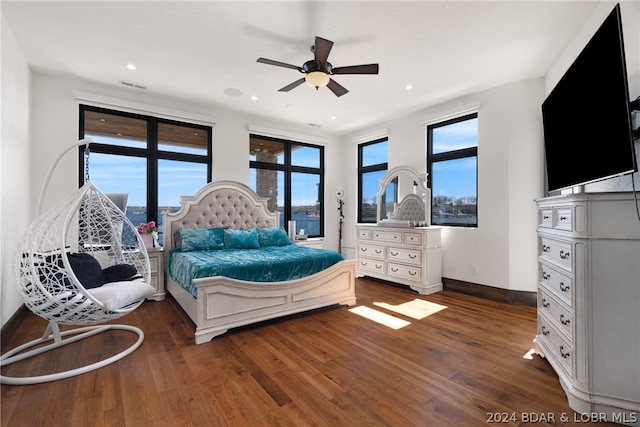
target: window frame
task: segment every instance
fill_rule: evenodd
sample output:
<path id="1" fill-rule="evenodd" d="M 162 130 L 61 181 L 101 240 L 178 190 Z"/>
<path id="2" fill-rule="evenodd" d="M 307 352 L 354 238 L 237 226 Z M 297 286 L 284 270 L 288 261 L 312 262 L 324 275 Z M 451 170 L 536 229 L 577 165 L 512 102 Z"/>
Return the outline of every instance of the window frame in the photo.
<path id="1" fill-rule="evenodd" d="M 431 214 L 430 223 L 438 226 L 447 226 L 467 228 L 477 228 L 479 223 L 478 200 L 478 144 L 474 147 L 470 147 L 456 150 L 446 151 L 434 154 L 433 151 L 433 131 L 434 129 L 474 119 L 478 119 L 478 113 L 474 112 L 439 122 L 427 125 L 427 186 L 432 190 L 431 201 Z M 462 159 L 475 158 L 476 162 L 476 177 L 475 182 L 476 186 L 475 190 L 476 204 L 476 220 L 475 224 L 468 224 L 440 222 L 434 224 L 433 219 L 434 214 L 433 203 L 434 198 L 432 181 L 433 173 L 433 164 L 439 162 Z"/>
<path id="2" fill-rule="evenodd" d="M 319 234 L 308 234 L 308 237 L 324 237 L 325 233 L 324 224 L 325 223 L 324 180 L 325 169 L 324 162 L 324 146 L 310 143 L 262 135 L 258 133 L 249 133 L 249 139 L 256 138 L 278 142 L 283 144 L 284 148 L 284 163 L 275 163 L 263 162 L 256 160 L 249 160 L 249 173 L 251 173 L 251 169 L 261 169 L 279 171 L 283 172 L 284 176 L 284 205 L 283 220 L 279 227 L 287 229 L 288 222 L 292 217 L 292 191 L 291 178 L 293 173 L 301 173 L 314 174 L 319 176 L 318 190 Z M 299 166 L 292 164 L 292 146 L 304 146 L 313 148 L 319 150 L 319 167 Z"/>
<path id="3" fill-rule="evenodd" d="M 158 181 L 158 165 L 160 160 L 167 160 L 207 164 L 206 180 L 208 184 L 212 179 L 212 126 L 173 120 L 147 115 L 111 109 L 83 104 L 79 104 L 79 139 L 85 138 L 85 112 L 88 111 L 142 120 L 146 121 L 147 129 L 147 148 L 130 147 L 93 142 L 89 145 L 90 152 L 104 154 L 142 158 L 146 159 L 147 167 L 147 185 L 146 204 L 147 212 L 146 221 L 154 220 L 159 222 L 158 213 L 159 188 Z M 158 124 L 169 124 L 203 130 L 207 132 L 207 154 L 195 154 L 175 152 L 158 149 Z M 78 184 L 80 188 L 84 184 L 86 175 L 84 152 L 84 146 L 80 146 L 79 151 L 79 169 Z"/>
<path id="4" fill-rule="evenodd" d="M 363 203 L 363 178 L 365 174 L 373 172 L 384 171 L 388 171 L 388 152 L 386 162 L 365 166 L 363 166 L 363 162 L 364 158 L 363 153 L 365 147 L 384 142 L 389 143 L 389 138 L 386 136 L 384 137 L 358 144 L 358 194 L 357 217 L 357 223 L 376 223 L 377 219 L 373 221 L 367 221 L 363 220 L 363 211 L 362 207 Z"/>

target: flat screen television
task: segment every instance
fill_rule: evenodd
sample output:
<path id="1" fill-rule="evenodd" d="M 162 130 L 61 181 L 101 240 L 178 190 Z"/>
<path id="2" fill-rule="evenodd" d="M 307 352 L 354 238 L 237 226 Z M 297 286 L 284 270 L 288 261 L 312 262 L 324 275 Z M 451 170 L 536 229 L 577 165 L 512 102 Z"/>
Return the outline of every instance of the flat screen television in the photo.
<path id="1" fill-rule="evenodd" d="M 637 171 L 637 167 L 630 111 L 630 103 L 620 9 L 619 3 L 606 19 L 542 104 L 547 182 L 549 193 Z"/>

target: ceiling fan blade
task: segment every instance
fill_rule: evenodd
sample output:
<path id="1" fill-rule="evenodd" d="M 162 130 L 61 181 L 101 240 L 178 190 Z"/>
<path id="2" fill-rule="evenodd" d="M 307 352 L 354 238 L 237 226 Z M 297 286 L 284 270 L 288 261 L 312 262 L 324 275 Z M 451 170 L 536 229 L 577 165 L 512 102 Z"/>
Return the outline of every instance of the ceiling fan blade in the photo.
<path id="1" fill-rule="evenodd" d="M 339 97 L 349 92 L 347 89 L 342 86 L 332 79 L 331 78 L 327 86 L 337 97 Z"/>
<path id="2" fill-rule="evenodd" d="M 280 89 L 278 90 L 282 92 L 287 92 L 291 90 L 305 82 L 305 78 L 304 77 L 300 79 Z"/>
<path id="3" fill-rule="evenodd" d="M 379 64 L 366 64 L 364 65 L 360 65 L 341 67 L 336 67 L 332 69 L 331 74 L 378 74 L 379 70 Z"/>
<path id="4" fill-rule="evenodd" d="M 316 36 L 315 41 L 314 49 L 315 61 L 321 64 L 323 64 L 327 61 L 328 57 L 333 45 L 333 42 L 329 40 Z"/>
<path id="5" fill-rule="evenodd" d="M 304 72 L 304 71 L 301 67 L 294 65 L 281 62 L 264 58 L 261 57 L 257 59 L 257 62 L 281 67 L 294 69 L 300 71 L 300 72 Z"/>

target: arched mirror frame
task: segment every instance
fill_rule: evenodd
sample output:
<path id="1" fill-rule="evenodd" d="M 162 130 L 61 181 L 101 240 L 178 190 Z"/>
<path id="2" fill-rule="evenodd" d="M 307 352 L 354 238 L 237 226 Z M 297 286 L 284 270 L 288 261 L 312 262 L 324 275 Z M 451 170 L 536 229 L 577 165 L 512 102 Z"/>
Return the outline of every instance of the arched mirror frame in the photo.
<path id="1" fill-rule="evenodd" d="M 414 191 L 407 192 L 402 196 L 408 196 L 412 198 L 418 197 L 422 202 L 424 206 L 424 217 L 416 218 L 411 221 L 430 226 L 431 190 L 426 186 L 427 178 L 427 173 L 420 174 L 414 169 L 408 166 L 398 166 L 389 170 L 379 181 L 380 187 L 376 197 L 377 205 L 377 224 L 383 226 L 408 227 L 410 222 L 408 219 L 398 220 L 392 219 L 397 212 L 398 206 L 404 199 L 400 200 L 394 204 L 394 210 L 391 212 L 386 212 L 383 208 L 383 204 L 386 199 L 385 195 L 389 184 L 395 179 L 399 177 L 406 177 L 416 183 Z"/>

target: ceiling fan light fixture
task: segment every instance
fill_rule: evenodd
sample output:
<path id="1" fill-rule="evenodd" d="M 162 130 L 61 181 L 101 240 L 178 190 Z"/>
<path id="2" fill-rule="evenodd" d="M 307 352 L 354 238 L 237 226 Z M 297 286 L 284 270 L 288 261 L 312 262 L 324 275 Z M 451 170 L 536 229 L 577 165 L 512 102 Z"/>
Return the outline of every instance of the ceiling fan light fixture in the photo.
<path id="1" fill-rule="evenodd" d="M 321 71 L 313 71 L 306 74 L 305 79 L 306 82 L 317 90 L 321 87 L 325 86 L 329 83 L 330 79 L 329 75 Z"/>

